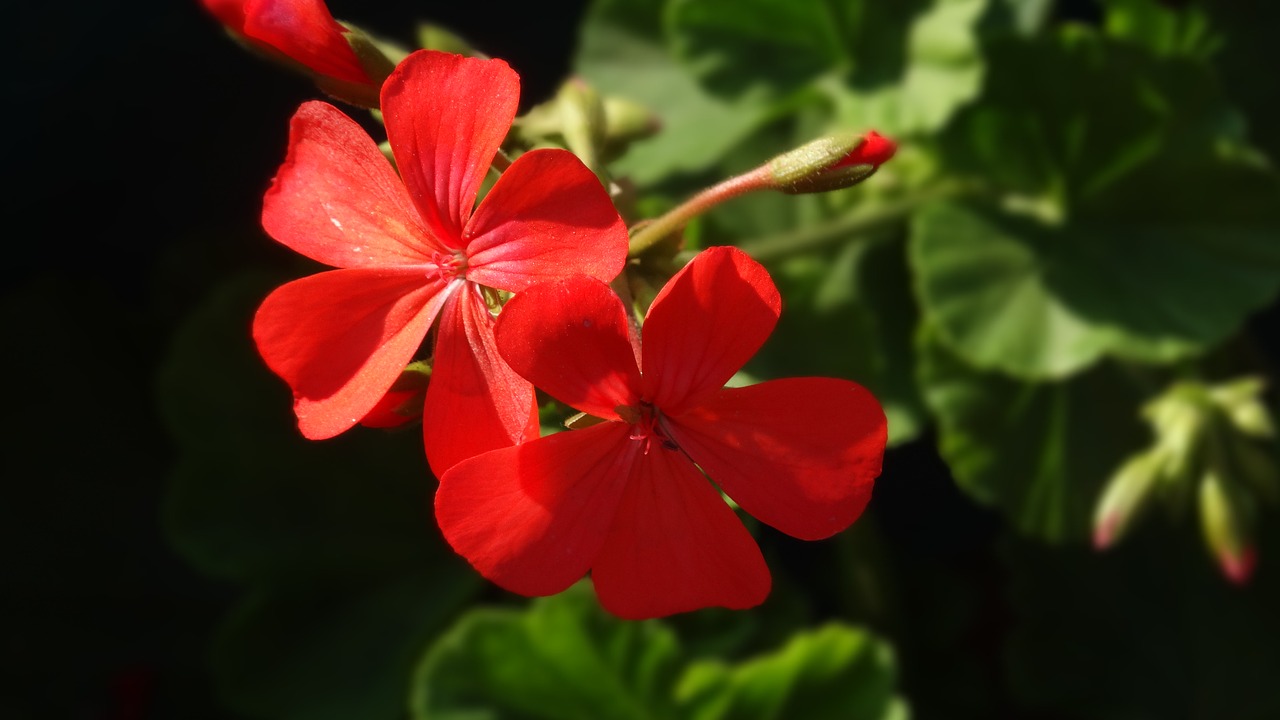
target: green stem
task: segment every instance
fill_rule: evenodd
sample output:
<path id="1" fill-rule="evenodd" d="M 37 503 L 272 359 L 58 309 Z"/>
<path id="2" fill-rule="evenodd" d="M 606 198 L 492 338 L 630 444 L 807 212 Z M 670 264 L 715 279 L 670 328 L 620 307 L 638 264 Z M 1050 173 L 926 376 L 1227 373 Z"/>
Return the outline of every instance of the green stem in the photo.
<path id="1" fill-rule="evenodd" d="M 964 187 L 956 184 L 944 184 L 925 188 L 910 196 L 847 214 L 818 226 L 745 240 L 738 243 L 738 247 L 760 262 L 775 260 L 828 245 L 861 237 L 867 237 L 877 231 L 905 221 L 914 211 L 922 205 L 935 200 L 958 196 L 967 191 Z"/>

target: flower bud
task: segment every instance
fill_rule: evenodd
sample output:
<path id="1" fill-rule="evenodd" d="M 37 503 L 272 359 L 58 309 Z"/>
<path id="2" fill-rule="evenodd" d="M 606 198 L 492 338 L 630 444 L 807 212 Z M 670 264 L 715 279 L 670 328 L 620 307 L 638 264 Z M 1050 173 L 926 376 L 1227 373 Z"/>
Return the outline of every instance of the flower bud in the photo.
<path id="1" fill-rule="evenodd" d="M 821 192 L 846 188 L 858 183 L 870 176 L 896 153 L 897 144 L 873 130 L 860 137 L 835 135 L 819 139 L 776 157 L 767 164 L 768 171 L 776 189 L 791 194 Z"/>
<path id="2" fill-rule="evenodd" d="M 204 7 L 224 25 L 231 35 L 251 49 L 274 61 L 310 76 L 320 89 L 337 99 L 364 107 L 377 108 L 380 85 L 396 64 L 380 47 L 358 29 L 345 26 L 333 18 L 323 0 L 201 0 Z"/>
<path id="3" fill-rule="evenodd" d="M 1204 537 L 1222 572 L 1230 581 L 1238 585 L 1248 583 L 1256 563 L 1256 550 L 1249 536 L 1250 507 L 1247 497 L 1226 482 L 1216 468 L 1209 468 L 1200 481 L 1199 508 Z"/>
<path id="4" fill-rule="evenodd" d="M 1239 431 L 1258 439 L 1270 439 L 1275 437 L 1275 429 L 1270 415 L 1261 397 L 1266 383 L 1259 377 L 1245 377 L 1215 386 L 1210 392 L 1212 398 Z"/>
<path id="5" fill-rule="evenodd" d="M 594 88 L 578 78 L 570 78 L 561 85 L 556 97 L 556 102 L 559 112 L 561 128 L 567 149 L 579 157 L 588 168 L 598 173 L 600 169 L 599 152 L 605 142 L 606 124 L 604 104 L 599 94 Z"/>
<path id="6" fill-rule="evenodd" d="M 1146 505 L 1157 482 L 1162 459 L 1157 453 L 1149 451 L 1132 456 L 1115 472 L 1109 481 L 1095 510 L 1093 542 L 1095 548 L 1101 550 L 1112 546 L 1128 528 L 1133 520 Z"/>

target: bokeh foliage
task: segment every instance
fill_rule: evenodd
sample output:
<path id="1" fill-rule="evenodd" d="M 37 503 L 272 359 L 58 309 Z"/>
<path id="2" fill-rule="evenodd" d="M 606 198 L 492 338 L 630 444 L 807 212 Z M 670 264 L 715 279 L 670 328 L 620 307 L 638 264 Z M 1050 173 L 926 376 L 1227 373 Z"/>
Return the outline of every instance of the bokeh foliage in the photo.
<path id="1" fill-rule="evenodd" d="M 718 208 L 688 228 L 687 245 L 739 244 L 768 265 L 784 295 L 784 315 L 772 342 L 746 367 L 751 376 L 836 375 L 867 384 L 887 407 L 892 446 L 869 513 L 845 537 L 803 544 L 754 525 L 776 577 L 773 595 L 758 611 L 712 611 L 632 624 L 604 615 L 585 586 L 545 599 L 516 598 L 486 585 L 442 543 L 430 517 L 431 479 L 414 428 L 390 433 L 358 428 L 335 440 L 309 444 L 294 432 L 286 391 L 256 359 L 246 330 L 254 307 L 272 286 L 302 270 L 238 274 L 212 293 L 175 336 L 158 384 L 166 423 L 179 449 L 164 518 L 171 542 L 197 568 L 244 590 L 213 646 L 215 678 L 228 703 L 251 718 L 695 718 L 1270 718 L 1280 711 L 1271 680 L 1280 670 L 1276 609 L 1280 604 L 1274 506 L 1261 515 L 1257 582 L 1233 588 L 1213 570 L 1189 511 L 1146 519 L 1127 542 L 1102 555 L 1086 545 L 1098 496 L 1113 469 L 1150 439 L 1138 408 L 1178 377 L 1275 376 L 1274 309 L 1280 286 L 1280 193 L 1274 84 L 1250 82 L 1249 54 L 1267 50 L 1269 25 L 1240 8 L 1276 16 L 1267 3 L 1101 1 L 1077 18 L 1050 0 L 593 0 L 583 17 L 572 70 L 601 93 L 641 103 L 662 121 L 660 133 L 635 143 L 607 170 L 635 184 L 639 208 L 664 208 L 713 182 L 822 134 L 876 128 L 900 142 L 899 155 L 863 186 L 826 195 L 744 197 Z"/>

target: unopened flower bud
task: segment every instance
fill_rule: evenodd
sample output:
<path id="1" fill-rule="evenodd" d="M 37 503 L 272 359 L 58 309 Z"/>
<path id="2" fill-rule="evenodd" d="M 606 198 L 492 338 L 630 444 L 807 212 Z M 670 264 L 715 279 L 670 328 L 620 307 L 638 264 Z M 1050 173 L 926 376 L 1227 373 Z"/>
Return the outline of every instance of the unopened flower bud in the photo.
<path id="1" fill-rule="evenodd" d="M 556 103 L 559 113 L 560 127 L 567 149 L 579 157 L 588 168 L 598 172 L 600 151 L 604 144 L 606 135 L 606 120 L 604 104 L 598 92 L 591 86 L 579 78 L 570 78 L 561 85 L 556 97 Z"/>
<path id="2" fill-rule="evenodd" d="M 1161 459 L 1161 473 L 1174 484 L 1191 484 L 1198 476 L 1199 454 L 1208 416 L 1208 409 L 1203 401 L 1205 397 L 1202 387 L 1198 385 L 1177 385 L 1149 403 L 1142 412 L 1151 424 L 1156 437 L 1155 446 Z"/>
<path id="3" fill-rule="evenodd" d="M 1161 460 L 1158 454 L 1149 451 L 1130 457 L 1111 477 L 1095 509 L 1093 543 L 1096 549 L 1101 550 L 1112 546 L 1127 529 L 1151 496 L 1158 479 Z"/>
<path id="4" fill-rule="evenodd" d="M 357 29 L 343 25 L 333 18 L 323 0 L 201 0 L 204 7 L 222 23 L 231 35 L 251 49 L 273 60 L 310 76 L 320 89 L 337 99 L 364 107 L 377 108 L 380 85 L 395 65 L 395 59 L 388 58 L 382 48 Z"/>
<path id="5" fill-rule="evenodd" d="M 1249 536 L 1250 508 L 1248 498 L 1235 487 L 1229 484 L 1216 468 L 1210 468 L 1200 481 L 1199 508 L 1205 541 L 1226 578 L 1237 585 L 1243 585 L 1250 579 L 1256 562 L 1256 551 Z"/>
<path id="6" fill-rule="evenodd" d="M 1266 439 L 1275 438 L 1274 422 L 1261 397 L 1266 383 L 1259 377 L 1245 377 L 1215 386 L 1210 392 L 1212 398 L 1239 431 L 1256 438 Z"/>
<path id="7" fill-rule="evenodd" d="M 897 146 L 894 142 L 873 130 L 859 137 L 835 135 L 819 139 L 776 157 L 766 165 L 777 190 L 792 194 L 820 192 L 846 188 L 858 183 L 870 176 L 896 153 Z"/>

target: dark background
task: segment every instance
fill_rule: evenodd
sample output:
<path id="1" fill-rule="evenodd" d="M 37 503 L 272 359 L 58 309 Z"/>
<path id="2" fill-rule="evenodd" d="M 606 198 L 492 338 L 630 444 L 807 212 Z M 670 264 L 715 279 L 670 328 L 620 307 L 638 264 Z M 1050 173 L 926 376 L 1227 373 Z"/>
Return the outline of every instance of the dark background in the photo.
<path id="1" fill-rule="evenodd" d="M 236 717 L 216 699 L 205 668 L 210 634 L 237 591 L 201 577 L 167 546 L 158 517 L 174 449 L 156 413 L 153 379 L 175 326 L 220 278 L 243 266 L 290 261 L 258 226 L 261 197 L 284 154 L 288 119 L 299 103 L 319 96 L 309 81 L 252 55 L 230 40 L 196 0 L 150 0 L 126 4 L 77 0 L 10 4 L 5 13 L 3 116 L 4 219 L 4 442 L 0 526 L 0 718 L 189 719 Z M 566 71 L 582 1 L 493 4 L 331 1 L 333 15 L 408 46 L 417 20 L 448 26 L 491 55 L 502 56 L 522 75 L 525 106 L 551 92 Z"/>

